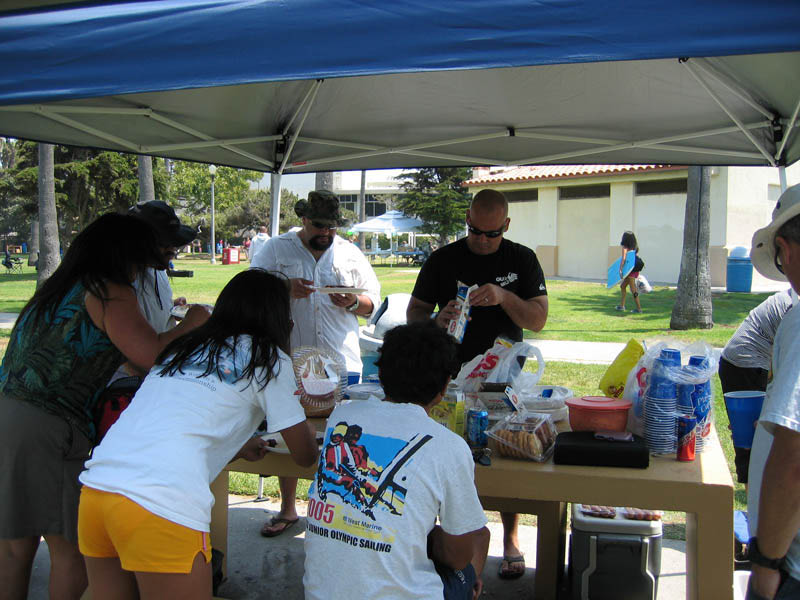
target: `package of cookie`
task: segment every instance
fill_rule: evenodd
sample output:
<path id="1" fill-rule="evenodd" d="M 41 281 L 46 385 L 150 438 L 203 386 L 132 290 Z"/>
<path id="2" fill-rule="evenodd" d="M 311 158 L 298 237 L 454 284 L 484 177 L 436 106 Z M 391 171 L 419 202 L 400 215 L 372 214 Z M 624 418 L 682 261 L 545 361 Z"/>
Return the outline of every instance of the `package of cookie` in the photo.
<path id="1" fill-rule="evenodd" d="M 547 414 L 533 413 L 523 411 L 510 414 L 499 421 L 487 431 L 487 435 L 495 441 L 494 445 L 500 456 L 531 460 L 543 462 L 549 459 L 553 452 L 557 432 L 551 416 Z"/>

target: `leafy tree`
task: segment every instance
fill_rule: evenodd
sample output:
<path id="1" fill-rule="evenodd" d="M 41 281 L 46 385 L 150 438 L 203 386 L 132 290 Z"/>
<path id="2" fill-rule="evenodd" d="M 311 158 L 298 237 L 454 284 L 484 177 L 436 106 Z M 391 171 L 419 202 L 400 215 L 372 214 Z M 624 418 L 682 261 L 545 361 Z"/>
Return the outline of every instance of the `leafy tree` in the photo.
<path id="1" fill-rule="evenodd" d="M 455 235 L 464 228 L 465 213 L 471 198 L 470 194 L 462 185 L 464 181 L 471 177 L 471 168 L 423 168 L 412 172 L 400 174 L 397 178 L 403 180 L 401 187 L 404 192 L 396 202 L 397 207 L 406 214 L 416 216 L 424 222 L 420 232 L 436 235 L 440 245 L 446 244 L 449 238 Z"/>
<path id="2" fill-rule="evenodd" d="M 125 211 L 138 200 L 139 188 L 137 158 L 133 155 L 92 149 L 55 145 L 53 166 L 55 195 L 60 233 L 62 244 L 68 244 L 74 235 L 102 213 L 113 211 Z M 37 212 L 38 178 L 38 153 L 37 144 L 30 142 L 16 142 L 14 149 L 14 166 L 5 170 L 0 178 L 0 198 L 18 205 L 16 211 L 34 220 Z M 166 171 L 160 159 L 153 162 L 153 184 L 156 197 L 163 197 L 167 181 Z M 19 227 L 18 232 L 26 231 L 28 227 Z M 5 155 L 4 151 L 0 147 L 0 155 Z"/>
<path id="3" fill-rule="evenodd" d="M 689 166 L 687 197 L 685 213 L 683 248 L 678 285 L 670 323 L 670 329 L 683 330 L 692 328 L 707 329 L 713 328 L 709 254 L 710 224 L 710 167 Z"/>

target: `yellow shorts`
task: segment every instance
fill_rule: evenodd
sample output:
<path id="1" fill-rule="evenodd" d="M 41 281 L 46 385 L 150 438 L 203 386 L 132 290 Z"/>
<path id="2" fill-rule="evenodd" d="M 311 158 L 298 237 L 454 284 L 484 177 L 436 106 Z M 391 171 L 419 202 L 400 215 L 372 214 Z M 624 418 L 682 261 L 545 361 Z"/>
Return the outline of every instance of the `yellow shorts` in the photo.
<path id="1" fill-rule="evenodd" d="M 84 486 L 81 492 L 78 525 L 79 549 L 84 556 L 94 558 L 119 558 L 123 569 L 137 572 L 190 573 L 198 551 L 204 555 L 207 563 L 211 560 L 210 534 L 180 525 L 149 512 L 136 503 L 122 495 L 98 490 Z"/>

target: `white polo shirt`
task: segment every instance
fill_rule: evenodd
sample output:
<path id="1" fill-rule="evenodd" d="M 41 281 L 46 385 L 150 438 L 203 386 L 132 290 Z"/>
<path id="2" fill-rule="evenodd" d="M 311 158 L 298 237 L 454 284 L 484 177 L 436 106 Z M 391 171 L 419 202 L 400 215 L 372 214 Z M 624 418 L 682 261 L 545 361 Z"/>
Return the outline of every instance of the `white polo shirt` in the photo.
<path id="1" fill-rule="evenodd" d="M 280 272 L 290 278 L 301 278 L 313 281 L 315 287 L 333 286 L 363 288 L 373 304 L 373 314 L 380 304 L 380 285 L 370 264 L 357 247 L 338 236 L 334 236 L 332 244 L 317 261 L 294 231 L 269 239 L 251 260 L 251 267 Z M 291 336 L 292 349 L 304 346 L 328 349 L 344 359 L 348 372 L 361 372 L 362 364 L 360 354 L 358 320 L 355 314 L 333 304 L 329 295 L 313 292 L 306 298 L 291 300 L 291 312 L 295 324 Z"/>

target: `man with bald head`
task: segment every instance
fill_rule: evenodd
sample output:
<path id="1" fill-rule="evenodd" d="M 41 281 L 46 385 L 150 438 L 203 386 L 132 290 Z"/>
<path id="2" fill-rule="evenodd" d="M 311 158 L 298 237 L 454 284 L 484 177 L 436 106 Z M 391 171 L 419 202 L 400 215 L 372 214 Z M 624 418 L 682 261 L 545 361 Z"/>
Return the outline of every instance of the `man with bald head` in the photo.
<path id="1" fill-rule="evenodd" d="M 458 280 L 470 286 L 476 283 L 479 287 L 469 295 L 472 308 L 471 317 L 459 348 L 458 358 L 463 363 L 488 350 L 499 335 L 514 341 L 522 341 L 522 328 L 540 332 L 547 320 L 548 304 L 544 275 L 535 253 L 529 248 L 503 238 L 510 222 L 507 201 L 501 192 L 487 188 L 475 195 L 466 214 L 467 236 L 434 252 L 424 264 L 418 276 L 407 311 L 407 322 L 429 320 L 437 307 L 439 311 L 434 317 L 436 324 L 444 329 L 459 314 L 456 299 Z M 499 575 L 503 578 L 516 578 L 524 573 L 525 563 L 518 545 L 517 531 L 518 515 L 511 513 L 501 513 L 504 527 L 504 558 Z"/>

